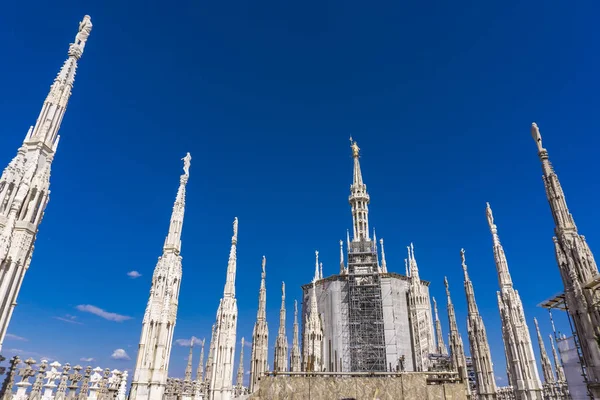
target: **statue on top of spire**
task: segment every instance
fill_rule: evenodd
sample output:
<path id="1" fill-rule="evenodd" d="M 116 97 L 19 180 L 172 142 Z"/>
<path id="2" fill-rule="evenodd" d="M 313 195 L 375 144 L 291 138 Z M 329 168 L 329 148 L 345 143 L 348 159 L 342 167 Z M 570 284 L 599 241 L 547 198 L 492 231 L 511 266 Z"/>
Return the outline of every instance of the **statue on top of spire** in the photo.
<path id="1" fill-rule="evenodd" d="M 191 162 L 191 156 L 189 152 L 188 152 L 184 158 L 181 159 L 184 161 L 184 168 L 183 166 L 184 174 L 187 176 L 189 176 L 189 170 Z"/>
<path id="2" fill-rule="evenodd" d="M 360 148 L 358 146 L 356 141 L 354 141 L 352 137 L 350 137 L 351 147 L 353 153 L 353 157 L 358 157 L 359 155 Z"/>
<path id="3" fill-rule="evenodd" d="M 465 257 L 465 250 L 461 248 L 460 252 L 462 264 L 462 267 L 465 272 L 467 271 L 467 267 Z"/>
<path id="4" fill-rule="evenodd" d="M 531 133 L 533 138 L 537 145 L 538 149 L 538 151 L 542 151 L 543 150 L 541 134 L 540 135 L 539 129 L 536 123 L 534 122 L 533 121 L 531 128 Z"/>
<path id="5" fill-rule="evenodd" d="M 81 22 L 80 21 L 78 34 L 76 36 L 75 40 L 75 44 L 80 44 L 80 42 L 86 42 L 92 29 L 92 25 L 90 16 L 86 14 Z"/>

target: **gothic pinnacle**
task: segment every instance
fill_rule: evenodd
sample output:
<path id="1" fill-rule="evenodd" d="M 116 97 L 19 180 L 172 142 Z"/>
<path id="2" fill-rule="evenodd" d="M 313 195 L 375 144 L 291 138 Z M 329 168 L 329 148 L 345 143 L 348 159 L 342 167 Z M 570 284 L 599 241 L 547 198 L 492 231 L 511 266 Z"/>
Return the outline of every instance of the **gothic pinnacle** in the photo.
<path id="1" fill-rule="evenodd" d="M 339 274 L 341 275 L 344 274 L 345 270 L 344 260 L 343 249 L 343 242 L 344 241 L 340 240 L 340 270 Z"/>
<path id="2" fill-rule="evenodd" d="M 317 251 L 315 251 L 315 260 L 316 258 L 315 265 L 315 271 L 314 280 L 318 280 L 320 279 L 319 266 L 319 256 L 318 258 L 319 252 Z"/>
<path id="3" fill-rule="evenodd" d="M 387 265 L 385 255 L 384 246 L 384 242 L 383 238 L 380 239 L 381 251 L 381 255 L 382 259 L 381 264 L 382 271 L 383 273 L 387 273 Z"/>
<path id="4" fill-rule="evenodd" d="M 227 270 L 227 274 L 226 283 L 224 291 L 224 296 L 235 297 L 235 283 L 237 263 L 237 251 L 238 229 L 238 218 L 235 216 L 233 224 L 233 233 L 231 241 L 231 246 Z"/>

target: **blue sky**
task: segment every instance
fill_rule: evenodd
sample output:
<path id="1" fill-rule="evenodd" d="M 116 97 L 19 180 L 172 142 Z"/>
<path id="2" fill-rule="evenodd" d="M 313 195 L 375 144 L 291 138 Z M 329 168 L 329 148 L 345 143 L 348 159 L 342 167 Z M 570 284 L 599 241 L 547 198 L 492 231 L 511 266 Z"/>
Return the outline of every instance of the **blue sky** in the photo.
<path id="1" fill-rule="evenodd" d="M 447 330 L 443 276 L 448 275 L 462 332 L 466 342 L 466 311 L 459 251 L 464 246 L 478 302 L 486 324 L 499 384 L 505 383 L 504 358 L 496 299 L 497 282 L 484 202 L 491 202 L 516 288 L 520 290 L 531 329 L 536 316 L 545 334 L 551 332 L 547 312 L 535 306 L 563 288 L 553 255 L 552 222 L 541 179 L 541 170 L 529 131 L 531 122 L 537 121 L 579 228 L 594 251 L 600 249 L 597 166 L 598 127 L 599 62 L 594 28 L 598 5 L 583 1 L 573 4 L 554 2 L 380 2 L 366 7 L 362 1 L 282 2 L 127 1 L 4 2 L 0 7 L 0 72 L 4 76 L 0 104 L 0 165 L 8 164 L 35 118 L 84 14 L 91 14 L 94 27 L 77 75 L 74 91 L 61 131 L 62 138 L 52 171 L 51 197 L 9 331 L 27 341 L 9 337 L 3 346 L 76 364 L 80 358 L 94 358 L 94 366 L 132 369 L 152 273 L 164 240 L 185 152 L 193 153 L 183 237 L 183 276 L 175 338 L 209 337 L 224 283 L 233 216 L 239 217 L 238 286 L 239 336 L 250 340 L 257 307 L 261 255 L 267 255 L 267 304 L 272 346 L 277 332 L 281 280 L 288 287 L 288 316 L 292 316 L 292 302 L 312 276 L 315 249 L 319 249 L 326 275 L 338 271 L 338 243 L 352 223 L 347 199 L 353 168 L 347 139 L 352 134 L 361 146 L 363 174 L 371 196 L 370 221 L 385 242 L 389 270 L 404 272 L 405 246 L 413 241 L 422 278 L 432 281 L 431 291 L 440 305 L 445 335 Z M 188 348 L 174 346 L 170 374 L 183 375 Z M 111 360 L 114 350 L 123 348 L 132 360 Z M 95 315 L 78 306 L 91 305 L 112 314 Z M 566 329 L 565 316 L 556 315 L 559 327 Z M 126 275 L 134 269 L 142 275 L 134 280 Z"/>

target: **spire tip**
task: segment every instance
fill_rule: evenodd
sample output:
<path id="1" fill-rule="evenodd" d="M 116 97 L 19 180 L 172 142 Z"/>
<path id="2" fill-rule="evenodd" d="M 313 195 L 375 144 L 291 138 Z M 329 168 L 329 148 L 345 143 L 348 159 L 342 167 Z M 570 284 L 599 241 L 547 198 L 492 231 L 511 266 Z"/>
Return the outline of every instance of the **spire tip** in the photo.
<path id="1" fill-rule="evenodd" d="M 531 126 L 531 133 L 533 138 L 537 145 L 538 149 L 538 151 L 542 151 L 543 150 L 541 134 L 537 125 L 534 121 Z"/>

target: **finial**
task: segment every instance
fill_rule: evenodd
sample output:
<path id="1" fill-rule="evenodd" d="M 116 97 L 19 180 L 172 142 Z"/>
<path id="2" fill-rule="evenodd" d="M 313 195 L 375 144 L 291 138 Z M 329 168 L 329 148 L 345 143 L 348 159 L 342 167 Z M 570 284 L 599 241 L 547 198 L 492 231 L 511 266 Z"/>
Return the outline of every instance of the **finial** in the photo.
<path id="1" fill-rule="evenodd" d="M 189 170 L 192 157 L 191 156 L 189 152 L 188 152 L 184 158 L 182 158 L 182 161 L 184 161 L 184 167 L 183 165 L 184 175 L 189 176 Z"/>
<path id="2" fill-rule="evenodd" d="M 282 289 L 281 287 L 282 293 L 282 299 L 285 299 L 285 283 L 286 282 L 282 281 Z"/>
<path id="3" fill-rule="evenodd" d="M 297 300 L 294 300 L 294 308 L 295 316 L 297 316 L 298 312 Z"/>
<path id="4" fill-rule="evenodd" d="M 321 261 L 319 264 L 319 273 L 320 279 L 323 279 L 323 264 Z"/>
<path id="5" fill-rule="evenodd" d="M 350 240 L 349 229 L 347 229 L 347 246 L 350 247 Z"/>
<path id="6" fill-rule="evenodd" d="M 446 276 L 444 276 L 444 285 L 447 290 L 449 288 L 449 284 Z"/>
<path id="7" fill-rule="evenodd" d="M 237 243 L 238 229 L 238 219 L 236 216 L 234 219 L 233 225 L 233 229 L 232 244 L 236 244 Z"/>
<path id="8" fill-rule="evenodd" d="M 79 59 L 83 53 L 84 48 L 87 41 L 91 32 L 93 26 L 89 15 L 85 15 L 82 20 L 79 24 L 79 29 L 74 41 L 69 48 L 69 56 Z"/>
<path id="9" fill-rule="evenodd" d="M 465 250 L 461 248 L 460 252 L 461 256 L 462 265 L 463 269 L 466 273 L 467 270 L 467 267 L 465 257 Z"/>
<path id="10" fill-rule="evenodd" d="M 496 227 L 494 223 L 494 220 L 492 210 L 489 202 L 486 202 L 486 214 L 488 222 L 488 224 L 492 233 L 495 233 Z"/>
<path id="11" fill-rule="evenodd" d="M 315 251 L 315 259 L 316 257 L 315 266 L 315 272 L 314 279 L 315 281 L 319 279 L 320 274 L 319 273 L 319 257 L 318 259 L 319 252 L 317 251 Z"/>
<path id="12" fill-rule="evenodd" d="M 536 123 L 534 122 L 533 121 L 531 128 L 531 133 L 533 138 L 536 143 L 539 152 L 543 151 L 542 140 L 541 135 L 539 131 L 539 129 Z"/>
<path id="13" fill-rule="evenodd" d="M 266 274 L 266 258 L 263 254 L 262 259 L 262 276 L 264 277 Z"/>
<path id="14" fill-rule="evenodd" d="M 359 153 L 360 149 L 357 144 L 356 141 L 354 141 L 352 137 L 350 137 L 351 147 L 353 153 L 353 157 L 355 157 L 355 158 L 359 156 Z"/>
<path id="15" fill-rule="evenodd" d="M 404 259 L 405 265 L 405 274 L 408 278 L 410 276 L 409 274 L 408 259 Z"/>

